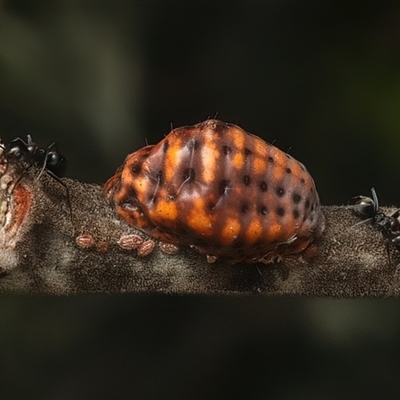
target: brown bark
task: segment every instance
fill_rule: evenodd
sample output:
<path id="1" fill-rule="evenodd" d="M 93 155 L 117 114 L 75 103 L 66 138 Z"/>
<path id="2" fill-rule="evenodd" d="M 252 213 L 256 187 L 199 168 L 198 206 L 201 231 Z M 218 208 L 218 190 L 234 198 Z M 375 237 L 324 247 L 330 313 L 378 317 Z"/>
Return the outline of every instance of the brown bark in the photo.
<path id="1" fill-rule="evenodd" d="M 0 204 L 8 205 L 7 212 L 3 212 L 0 231 L 0 293 L 36 293 L 61 295 L 100 292 L 150 292 L 217 295 L 281 295 L 286 294 L 322 297 L 375 297 L 398 296 L 400 292 L 397 266 L 400 261 L 400 253 L 390 246 L 390 260 L 387 251 L 387 242 L 370 223 L 355 225 L 360 220 L 353 215 L 349 206 L 327 206 L 323 208 L 326 219 L 326 229 L 323 235 L 315 244 L 318 254 L 307 260 L 292 258 L 273 264 L 238 264 L 232 265 L 220 263 L 208 264 L 205 256 L 191 249 L 183 249 L 174 255 L 163 253 L 157 244 L 153 253 L 145 257 L 139 257 L 136 250 L 123 250 L 118 244 L 119 239 L 126 234 L 134 233 L 145 236 L 118 219 L 104 198 L 100 186 L 86 184 L 66 179 L 62 181 L 68 188 L 72 212 L 72 221 L 65 187 L 44 172 L 38 179 L 33 167 L 20 181 L 14 190 L 7 192 L 4 176 L 0 193 Z M 77 246 L 76 238 L 82 235 L 89 235 L 80 242 L 88 248 Z M 17 173 L 7 171 L 15 180 Z M 19 227 L 16 232 L 10 230 L 10 226 Z M 10 223 L 10 215 L 17 219 Z"/>

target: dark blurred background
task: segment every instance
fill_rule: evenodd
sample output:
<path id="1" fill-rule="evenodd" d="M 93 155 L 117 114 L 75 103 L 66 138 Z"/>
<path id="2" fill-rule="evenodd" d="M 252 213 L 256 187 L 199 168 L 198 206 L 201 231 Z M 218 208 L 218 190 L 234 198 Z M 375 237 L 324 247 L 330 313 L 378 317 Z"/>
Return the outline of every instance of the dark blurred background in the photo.
<path id="1" fill-rule="evenodd" d="M 69 161 L 68 177 L 102 184 L 131 151 L 160 139 L 174 127 L 194 124 L 212 116 L 238 125 L 289 151 L 306 165 L 315 179 L 323 204 L 345 204 L 353 195 L 366 194 L 375 186 L 382 204 L 400 204 L 400 188 L 397 184 L 400 165 L 400 2 L 305 2 L 295 1 L 253 2 L 96 2 L 0 2 L 0 135 L 4 142 L 30 133 L 43 148 L 55 140 Z M 146 295 L 93 295 L 64 298 L 1 295 L 0 300 L 0 399 L 352 399 L 397 398 L 400 375 L 400 300 L 339 300 L 296 298 L 246 298 Z"/>

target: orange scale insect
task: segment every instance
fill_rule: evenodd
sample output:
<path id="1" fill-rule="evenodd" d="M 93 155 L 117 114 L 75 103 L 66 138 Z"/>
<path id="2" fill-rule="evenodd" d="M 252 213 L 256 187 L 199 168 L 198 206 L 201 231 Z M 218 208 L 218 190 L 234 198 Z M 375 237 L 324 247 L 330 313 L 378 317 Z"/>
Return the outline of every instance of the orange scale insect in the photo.
<path id="1" fill-rule="evenodd" d="M 206 254 L 211 259 L 223 259 L 231 263 L 244 262 L 270 262 L 288 255 L 301 253 L 323 232 L 325 221 L 313 179 L 302 164 L 276 147 L 234 125 L 211 119 L 195 125 L 175 129 L 156 145 L 145 147 L 129 155 L 124 163 L 106 183 L 104 189 L 105 194 L 120 216 L 129 224 L 164 242 L 176 245 L 189 245 Z"/>

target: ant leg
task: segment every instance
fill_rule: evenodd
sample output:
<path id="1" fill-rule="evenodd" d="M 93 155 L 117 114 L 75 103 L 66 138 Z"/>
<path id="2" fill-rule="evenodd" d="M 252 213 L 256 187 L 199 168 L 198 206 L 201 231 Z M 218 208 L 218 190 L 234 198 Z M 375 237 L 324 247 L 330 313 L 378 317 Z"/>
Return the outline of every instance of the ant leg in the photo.
<path id="1" fill-rule="evenodd" d="M 392 265 L 392 261 L 390 253 L 390 242 L 386 240 L 386 251 L 389 262 L 390 267 Z"/>
<path id="2" fill-rule="evenodd" d="M 71 223 L 73 227 L 74 232 L 75 231 L 75 227 L 73 219 L 72 206 L 70 200 L 70 194 L 68 186 L 55 174 L 50 170 L 45 168 L 45 169 L 42 170 L 45 171 L 48 175 L 59 183 L 59 184 L 63 186 L 66 192 L 66 200 L 70 215 Z"/>

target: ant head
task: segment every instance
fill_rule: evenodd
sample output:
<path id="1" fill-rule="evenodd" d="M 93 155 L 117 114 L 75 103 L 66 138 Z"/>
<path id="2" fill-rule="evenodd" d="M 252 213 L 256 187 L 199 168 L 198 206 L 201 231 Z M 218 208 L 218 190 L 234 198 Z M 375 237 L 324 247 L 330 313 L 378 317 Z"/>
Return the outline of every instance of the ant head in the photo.
<path id="1" fill-rule="evenodd" d="M 7 160 L 24 161 L 28 161 L 31 157 L 32 153 L 30 149 L 26 143 L 20 138 L 17 138 L 13 140 L 5 147 L 4 152 L 5 157 Z"/>
<path id="2" fill-rule="evenodd" d="M 353 212 L 360 217 L 364 219 L 374 218 L 378 212 L 379 206 L 378 200 L 375 189 L 373 187 L 371 190 L 372 194 L 372 198 L 364 196 L 358 196 L 351 199 L 350 204 L 353 205 Z"/>

